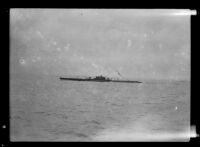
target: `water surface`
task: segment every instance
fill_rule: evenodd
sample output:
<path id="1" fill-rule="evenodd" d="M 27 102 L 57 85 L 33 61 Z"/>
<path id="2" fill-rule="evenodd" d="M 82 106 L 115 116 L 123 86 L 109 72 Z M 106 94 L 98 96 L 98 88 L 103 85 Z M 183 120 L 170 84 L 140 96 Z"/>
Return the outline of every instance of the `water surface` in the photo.
<path id="1" fill-rule="evenodd" d="M 10 123 L 11 130 L 10 135 L 12 141 L 92 141 L 105 140 L 104 136 L 108 136 L 107 140 L 119 132 L 126 134 L 142 132 L 167 133 L 177 133 L 182 131 L 189 127 L 190 123 L 190 83 L 187 81 L 144 81 L 138 84 L 132 83 L 89 82 L 69 81 L 60 81 L 58 76 L 49 76 L 27 75 L 12 74 L 10 77 Z"/>

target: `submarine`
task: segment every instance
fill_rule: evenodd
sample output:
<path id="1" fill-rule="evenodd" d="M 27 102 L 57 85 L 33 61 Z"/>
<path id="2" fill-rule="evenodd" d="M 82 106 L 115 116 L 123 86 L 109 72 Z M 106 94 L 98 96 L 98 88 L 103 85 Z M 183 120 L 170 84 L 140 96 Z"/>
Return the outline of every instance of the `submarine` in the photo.
<path id="1" fill-rule="evenodd" d="M 98 76 L 91 78 L 93 77 L 83 78 L 72 78 L 60 77 L 60 80 L 65 80 L 78 81 L 82 81 L 97 82 L 113 82 L 128 83 L 143 83 L 139 81 L 124 80 L 115 80 L 105 77 L 101 75 L 99 76 Z"/>

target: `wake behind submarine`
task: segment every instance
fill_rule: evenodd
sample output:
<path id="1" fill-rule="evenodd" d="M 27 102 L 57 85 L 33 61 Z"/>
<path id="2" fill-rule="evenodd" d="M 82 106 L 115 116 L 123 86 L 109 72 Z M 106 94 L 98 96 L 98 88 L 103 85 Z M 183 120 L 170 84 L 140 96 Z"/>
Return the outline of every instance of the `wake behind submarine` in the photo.
<path id="1" fill-rule="evenodd" d="M 124 80 L 116 80 L 105 77 L 101 75 L 102 76 L 98 76 L 91 78 L 93 77 L 83 78 L 72 78 L 60 77 L 60 80 L 66 80 L 77 81 L 81 81 L 96 82 L 113 82 L 128 83 L 143 83 L 139 81 Z"/>

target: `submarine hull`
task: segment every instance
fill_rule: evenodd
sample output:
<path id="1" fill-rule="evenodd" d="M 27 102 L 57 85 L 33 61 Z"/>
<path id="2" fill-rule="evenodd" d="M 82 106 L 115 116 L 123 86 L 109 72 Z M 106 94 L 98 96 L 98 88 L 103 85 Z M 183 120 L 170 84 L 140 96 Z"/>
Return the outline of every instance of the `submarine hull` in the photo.
<path id="1" fill-rule="evenodd" d="M 91 79 L 87 79 L 73 78 L 66 78 L 60 77 L 60 80 L 65 80 L 78 81 L 84 81 L 97 82 L 109 82 L 112 80 L 103 80 Z"/>
<path id="2" fill-rule="evenodd" d="M 143 83 L 139 81 L 133 81 L 119 80 L 113 80 L 107 79 L 103 80 L 93 79 L 87 79 L 73 78 L 66 78 L 60 77 L 60 80 L 65 80 L 78 81 L 82 81 L 97 82 L 113 82 L 128 83 Z"/>

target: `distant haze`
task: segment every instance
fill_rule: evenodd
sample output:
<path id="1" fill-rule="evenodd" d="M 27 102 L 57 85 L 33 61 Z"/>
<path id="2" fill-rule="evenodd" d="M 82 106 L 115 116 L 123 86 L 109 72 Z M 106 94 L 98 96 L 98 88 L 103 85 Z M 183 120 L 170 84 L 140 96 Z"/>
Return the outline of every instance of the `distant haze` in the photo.
<path id="1" fill-rule="evenodd" d="M 75 75 L 86 76 L 104 75 L 110 77 L 120 77 L 118 71 L 121 75 L 121 77 L 135 79 L 158 79 L 186 80 L 190 79 L 190 15 L 173 15 L 175 10 L 171 11 L 167 10 L 163 11 L 159 10 L 133 10 L 129 9 L 123 10 L 113 9 L 11 9 L 10 14 L 10 61 L 11 73 L 31 73 L 49 75 L 60 75 L 71 76 Z"/>

